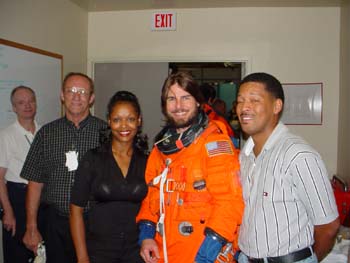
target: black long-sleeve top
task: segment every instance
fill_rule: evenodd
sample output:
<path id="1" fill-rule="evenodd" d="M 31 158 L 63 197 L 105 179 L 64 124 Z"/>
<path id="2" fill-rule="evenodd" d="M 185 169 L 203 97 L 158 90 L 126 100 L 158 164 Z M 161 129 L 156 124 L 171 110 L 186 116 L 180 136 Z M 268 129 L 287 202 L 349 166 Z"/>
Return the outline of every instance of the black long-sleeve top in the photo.
<path id="1" fill-rule="evenodd" d="M 79 164 L 71 194 L 71 203 L 84 208 L 90 201 L 90 208 L 88 213 L 87 232 L 88 236 L 92 236 L 113 237 L 113 235 L 118 235 L 122 232 L 126 232 L 130 234 L 137 234 L 137 229 L 135 219 L 140 207 L 141 202 L 147 193 L 147 187 L 144 178 L 147 156 L 136 149 L 134 150 L 126 177 L 124 177 L 119 167 L 112 154 L 111 144 L 107 143 L 97 148 L 91 150 L 87 152 Z"/>

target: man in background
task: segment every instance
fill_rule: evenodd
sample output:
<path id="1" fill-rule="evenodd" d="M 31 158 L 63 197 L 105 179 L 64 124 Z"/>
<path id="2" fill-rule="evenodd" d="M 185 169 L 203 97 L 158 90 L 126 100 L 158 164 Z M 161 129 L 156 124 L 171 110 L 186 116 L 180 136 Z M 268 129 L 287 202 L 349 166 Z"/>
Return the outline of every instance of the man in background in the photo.
<path id="1" fill-rule="evenodd" d="M 281 83 L 274 77 L 266 73 L 254 73 L 245 77 L 240 84 L 237 100 L 237 113 L 243 131 L 250 136 L 246 142 L 240 154 L 241 176 L 245 206 L 243 221 L 240 228 L 239 245 L 242 252 L 239 257 L 239 263 L 254 262 L 292 262 L 315 263 L 321 261 L 332 248 L 339 225 L 338 214 L 334 196 L 325 166 L 319 154 L 306 142 L 301 138 L 289 132 L 288 128 L 280 121 L 284 103 L 284 93 Z"/>
<path id="2" fill-rule="evenodd" d="M 203 105 L 203 109 L 204 111 L 208 116 L 210 120 L 214 120 L 219 121 L 225 125 L 228 134 L 234 144 L 237 149 L 239 145 L 238 140 L 235 139 L 235 135 L 232 128 L 229 123 L 225 118 L 225 117 L 219 114 L 214 110 L 213 105 L 216 99 L 216 89 L 211 85 L 207 83 L 203 83 L 203 84 L 199 86 L 201 92 L 205 100 L 205 102 Z"/>
<path id="3" fill-rule="evenodd" d="M 93 103 L 95 98 L 93 81 L 83 73 L 69 73 L 64 79 L 61 92 L 61 98 L 65 112 L 65 116 L 43 126 L 36 136 L 31 147 L 20 175 L 29 181 L 26 202 L 27 223 L 25 235 L 23 241 L 29 249 L 35 252 L 40 242 L 45 241 L 48 263 L 76 263 L 76 257 L 69 227 L 69 215 L 70 193 L 78 163 L 87 150 L 97 147 L 99 143 L 100 131 L 106 128 L 106 122 L 90 115 L 90 107 Z M 40 203 L 44 226 L 41 234 L 38 228 L 37 217 Z"/>
<path id="4" fill-rule="evenodd" d="M 225 101 L 219 98 L 216 98 L 214 102 L 212 103 L 212 107 L 215 111 L 217 113 L 226 119 L 227 112 L 226 108 L 226 104 Z"/>
<path id="5" fill-rule="evenodd" d="M 0 202 L 4 212 L 2 220 L 3 246 L 4 263 L 19 263 L 30 262 L 34 256 L 33 252 L 27 249 L 22 241 L 25 230 L 26 219 L 25 218 L 25 198 L 28 181 L 20 177 L 20 173 L 31 144 L 35 135 L 39 128 L 38 124 L 34 121 L 37 109 L 35 92 L 31 88 L 24 86 L 18 86 L 12 90 L 10 97 L 13 111 L 17 117 L 16 121 L 0 132 L 0 147 L 1 151 L 0 158 Z"/>

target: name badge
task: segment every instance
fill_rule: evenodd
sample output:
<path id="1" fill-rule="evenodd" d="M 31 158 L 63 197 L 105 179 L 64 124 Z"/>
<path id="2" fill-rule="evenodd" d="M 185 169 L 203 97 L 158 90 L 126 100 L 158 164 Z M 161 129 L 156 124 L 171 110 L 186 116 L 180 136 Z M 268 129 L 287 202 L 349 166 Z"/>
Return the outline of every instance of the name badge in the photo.
<path id="1" fill-rule="evenodd" d="M 66 161 L 65 165 L 68 169 L 68 171 L 75 171 L 78 167 L 78 153 L 75 151 L 70 151 L 66 153 Z"/>

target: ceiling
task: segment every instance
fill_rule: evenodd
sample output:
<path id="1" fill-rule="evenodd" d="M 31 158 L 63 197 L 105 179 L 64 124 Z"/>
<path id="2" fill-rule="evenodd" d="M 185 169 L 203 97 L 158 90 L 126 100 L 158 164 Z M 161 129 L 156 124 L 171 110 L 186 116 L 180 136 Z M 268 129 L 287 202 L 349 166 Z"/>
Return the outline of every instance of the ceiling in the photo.
<path id="1" fill-rule="evenodd" d="M 307 7 L 311 7 L 324 6 L 328 7 L 333 6 L 340 6 L 350 0 L 69 0 L 79 6 L 90 12 L 105 11 L 137 10 L 158 9 L 167 9 L 190 8 L 211 8 L 234 7 Z"/>

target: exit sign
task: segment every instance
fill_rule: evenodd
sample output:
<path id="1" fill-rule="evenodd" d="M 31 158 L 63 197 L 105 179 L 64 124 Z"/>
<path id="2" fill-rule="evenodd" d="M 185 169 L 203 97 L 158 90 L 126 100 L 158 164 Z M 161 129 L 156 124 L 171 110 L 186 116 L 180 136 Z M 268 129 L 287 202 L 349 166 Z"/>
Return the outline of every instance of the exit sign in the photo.
<path id="1" fill-rule="evenodd" d="M 163 31 L 176 30 L 176 12 L 154 12 L 152 18 L 152 22 L 151 29 L 154 31 Z"/>

